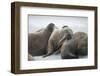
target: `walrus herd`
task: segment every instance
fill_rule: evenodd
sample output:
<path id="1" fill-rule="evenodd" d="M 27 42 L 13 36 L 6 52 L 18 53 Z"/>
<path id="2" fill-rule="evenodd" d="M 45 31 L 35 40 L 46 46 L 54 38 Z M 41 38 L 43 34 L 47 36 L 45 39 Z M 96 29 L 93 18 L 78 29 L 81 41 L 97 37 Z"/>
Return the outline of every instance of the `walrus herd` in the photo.
<path id="1" fill-rule="evenodd" d="M 53 54 L 53 53 L 60 54 L 62 59 L 75 59 L 80 57 L 81 56 L 87 56 L 88 54 L 88 37 L 87 33 L 83 32 L 77 32 L 73 33 L 72 29 L 68 26 L 66 25 L 64 26 L 60 29 L 56 27 L 54 23 L 49 23 L 51 24 L 48 24 L 46 28 L 38 30 L 37 31 L 33 33 L 29 33 L 28 38 L 28 51 L 29 55 L 28 56 L 28 60 L 32 60 L 32 57 L 37 56 L 43 56 L 43 58 Z"/>

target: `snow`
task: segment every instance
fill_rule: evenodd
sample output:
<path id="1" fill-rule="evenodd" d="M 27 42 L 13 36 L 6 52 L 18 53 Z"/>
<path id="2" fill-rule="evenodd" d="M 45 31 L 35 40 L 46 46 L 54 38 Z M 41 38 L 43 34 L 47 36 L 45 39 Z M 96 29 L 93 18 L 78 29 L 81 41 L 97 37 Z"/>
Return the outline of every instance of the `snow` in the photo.
<path id="1" fill-rule="evenodd" d="M 62 60 L 61 57 L 61 55 L 59 54 L 55 55 L 54 53 L 53 55 L 51 55 L 47 57 L 43 58 L 43 56 L 37 56 L 33 57 L 33 60 L 38 61 L 51 60 Z M 84 59 L 82 58 L 87 58 L 87 56 L 80 56 L 79 58 Z"/>

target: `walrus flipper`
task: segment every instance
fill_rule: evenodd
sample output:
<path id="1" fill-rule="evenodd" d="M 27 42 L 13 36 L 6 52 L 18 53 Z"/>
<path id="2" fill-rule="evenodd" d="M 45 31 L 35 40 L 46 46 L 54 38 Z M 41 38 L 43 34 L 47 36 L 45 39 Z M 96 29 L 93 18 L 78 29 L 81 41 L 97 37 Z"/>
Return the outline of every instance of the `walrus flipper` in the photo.
<path id="1" fill-rule="evenodd" d="M 53 53 L 48 53 L 45 55 L 43 55 L 43 59 L 44 58 L 51 55 Z"/>

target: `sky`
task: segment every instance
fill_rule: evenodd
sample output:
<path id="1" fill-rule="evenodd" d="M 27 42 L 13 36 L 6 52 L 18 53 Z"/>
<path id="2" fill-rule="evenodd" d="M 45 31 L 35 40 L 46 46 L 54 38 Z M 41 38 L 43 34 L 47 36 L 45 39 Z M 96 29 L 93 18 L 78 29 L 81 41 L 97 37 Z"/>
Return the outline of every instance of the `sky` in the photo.
<path id="1" fill-rule="evenodd" d="M 74 17 L 68 16 L 52 16 L 38 15 L 29 15 L 28 18 L 28 27 L 29 33 L 34 32 L 42 28 L 45 28 L 49 23 L 53 23 L 59 28 L 60 28 L 65 25 L 69 26 L 73 31 L 74 32 L 84 32 L 88 33 L 88 17 L 78 17 L 72 16 Z"/>

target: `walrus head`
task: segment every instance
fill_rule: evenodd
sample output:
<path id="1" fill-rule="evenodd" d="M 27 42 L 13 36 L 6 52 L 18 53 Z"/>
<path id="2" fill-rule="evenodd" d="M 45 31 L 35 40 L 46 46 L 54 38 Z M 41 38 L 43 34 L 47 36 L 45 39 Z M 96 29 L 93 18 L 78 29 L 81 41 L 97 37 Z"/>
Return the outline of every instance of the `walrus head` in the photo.
<path id="1" fill-rule="evenodd" d="M 49 30 L 51 33 L 54 29 L 55 25 L 54 23 L 50 23 L 49 25 L 48 23 L 47 30 Z"/>
<path id="2" fill-rule="evenodd" d="M 73 33 L 72 29 L 70 29 L 67 25 L 62 27 L 64 31 L 65 35 L 66 33 L 67 40 L 71 39 L 73 35 Z"/>

